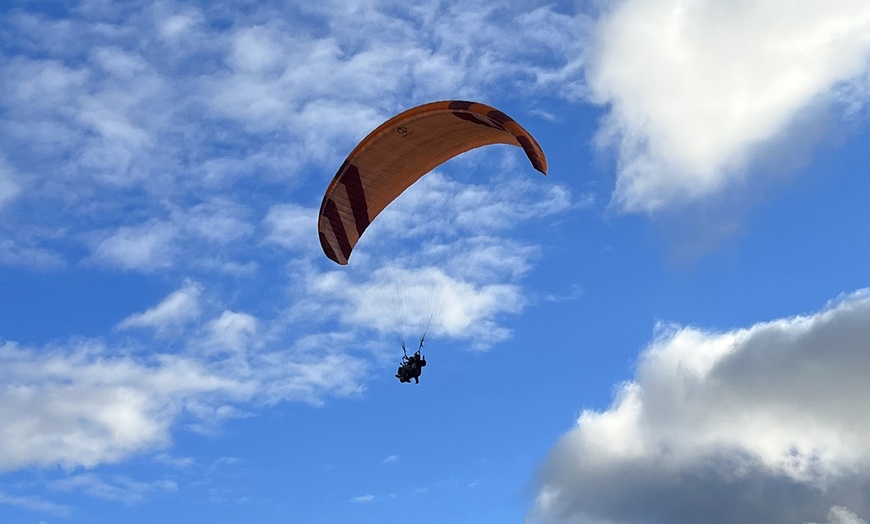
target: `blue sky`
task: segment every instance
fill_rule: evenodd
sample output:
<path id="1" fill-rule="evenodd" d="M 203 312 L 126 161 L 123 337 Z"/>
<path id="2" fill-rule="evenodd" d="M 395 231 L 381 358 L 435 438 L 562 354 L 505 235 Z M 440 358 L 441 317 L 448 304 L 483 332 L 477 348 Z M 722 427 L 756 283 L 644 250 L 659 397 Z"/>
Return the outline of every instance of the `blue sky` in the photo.
<path id="1" fill-rule="evenodd" d="M 870 332 L 869 176 L 870 9 L 864 0 L 539 2 L 342 0 L 317 2 L 21 1 L 0 8 L 0 521 L 29 523 L 158 522 L 370 523 L 412 518 L 418 523 L 609 523 L 738 522 L 854 524 L 870 522 L 870 419 L 867 414 Z M 335 265 L 320 252 L 315 219 L 324 189 L 352 147 L 383 120 L 414 105 L 444 98 L 487 102 L 512 116 L 536 137 L 549 159 L 549 176 L 537 175 L 518 148 L 495 146 L 464 154 L 428 174 L 373 223 L 345 268 Z M 429 363 L 418 386 L 397 383 L 401 336 L 412 342 L 427 315 L 434 314 L 426 350 Z"/>

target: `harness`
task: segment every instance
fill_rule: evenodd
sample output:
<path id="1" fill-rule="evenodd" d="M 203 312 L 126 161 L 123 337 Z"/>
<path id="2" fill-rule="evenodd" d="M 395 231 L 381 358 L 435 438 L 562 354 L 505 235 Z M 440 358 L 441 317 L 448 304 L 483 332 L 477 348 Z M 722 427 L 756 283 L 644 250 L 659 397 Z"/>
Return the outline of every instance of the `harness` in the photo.
<path id="1" fill-rule="evenodd" d="M 420 340 L 418 349 L 410 358 L 407 354 L 407 351 L 404 342 L 402 344 L 403 354 L 401 367 L 404 372 L 404 375 L 409 379 L 415 376 L 419 376 L 421 369 L 420 361 L 426 362 L 421 353 L 425 338 L 425 334 Z M 416 358 L 413 362 L 414 356 Z"/>

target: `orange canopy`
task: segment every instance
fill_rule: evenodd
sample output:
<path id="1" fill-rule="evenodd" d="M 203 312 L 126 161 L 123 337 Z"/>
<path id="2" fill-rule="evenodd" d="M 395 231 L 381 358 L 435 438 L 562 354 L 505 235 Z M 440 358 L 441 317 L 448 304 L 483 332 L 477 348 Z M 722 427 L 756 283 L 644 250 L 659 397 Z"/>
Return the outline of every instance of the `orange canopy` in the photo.
<path id="1" fill-rule="evenodd" d="M 426 104 L 405 111 L 383 123 L 358 144 L 344 162 L 326 190 L 320 210 L 318 231 L 322 248 L 327 257 L 339 264 L 346 265 L 354 247 L 367 227 L 384 208 L 421 177 L 448 160 L 472 149 L 493 144 L 506 144 L 522 147 L 535 169 L 546 175 L 547 165 L 545 155 L 535 139 L 517 123 L 503 112 L 481 103 L 462 101 L 440 101 Z"/>

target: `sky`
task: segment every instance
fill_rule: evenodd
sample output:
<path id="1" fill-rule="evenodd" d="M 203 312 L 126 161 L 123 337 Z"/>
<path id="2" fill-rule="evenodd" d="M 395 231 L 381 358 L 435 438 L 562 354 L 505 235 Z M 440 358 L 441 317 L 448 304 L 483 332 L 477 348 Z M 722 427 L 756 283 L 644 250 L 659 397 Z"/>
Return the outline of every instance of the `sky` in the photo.
<path id="1" fill-rule="evenodd" d="M 870 278 L 870 5 L 864 0 L 419 1 L 363 0 L 198 2 L 191 0 L 54 2 L 15 0 L 0 5 L 0 522 L 44 524 L 207 522 L 368 523 L 372 522 L 574 524 L 734 523 L 865 524 L 870 521 Z M 534 171 L 519 148 L 501 145 L 474 150 L 437 167 L 397 199 L 369 228 L 346 267 L 325 258 L 316 233 L 319 204 L 330 180 L 353 147 L 386 118 L 421 103 L 453 99 L 480 101 L 508 113 L 539 141 L 550 164 L 547 178 Z M 403 342 L 414 348 L 424 330 L 427 365 L 418 384 L 400 384 L 394 377 Z"/>

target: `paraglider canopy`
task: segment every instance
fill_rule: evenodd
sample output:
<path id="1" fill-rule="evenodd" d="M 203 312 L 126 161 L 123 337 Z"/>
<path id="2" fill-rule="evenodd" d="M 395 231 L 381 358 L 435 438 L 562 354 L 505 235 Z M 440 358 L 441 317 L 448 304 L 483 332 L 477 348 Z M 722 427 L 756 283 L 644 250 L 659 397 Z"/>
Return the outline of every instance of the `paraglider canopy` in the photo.
<path id="1" fill-rule="evenodd" d="M 522 148 L 535 169 L 546 175 L 547 168 L 546 158 L 536 140 L 514 120 L 501 111 L 484 104 L 465 101 L 440 101 L 426 104 L 405 111 L 383 123 L 358 144 L 343 163 L 327 189 L 320 209 L 318 230 L 322 248 L 327 257 L 341 265 L 345 265 L 363 232 L 384 208 L 421 177 L 446 161 L 472 149 L 493 144 L 515 145 Z"/>

